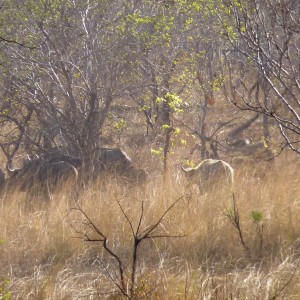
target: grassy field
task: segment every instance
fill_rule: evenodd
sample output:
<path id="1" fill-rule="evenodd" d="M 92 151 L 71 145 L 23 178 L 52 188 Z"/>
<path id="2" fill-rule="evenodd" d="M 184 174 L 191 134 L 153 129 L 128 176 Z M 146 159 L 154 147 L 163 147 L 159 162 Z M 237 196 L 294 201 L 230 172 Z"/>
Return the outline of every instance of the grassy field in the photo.
<path id="1" fill-rule="evenodd" d="M 300 189 L 299 161 L 284 154 L 266 169 L 258 165 L 254 173 L 253 166 L 241 164 L 235 167 L 235 182 L 234 191 L 236 206 L 234 210 L 232 192 L 228 189 L 213 191 L 200 195 L 196 187 L 186 192 L 184 180 L 175 168 L 164 181 L 159 173 L 151 174 L 148 182 L 142 187 L 127 187 L 112 181 L 105 184 L 97 183 L 82 191 L 75 199 L 71 189 L 67 188 L 54 195 L 49 204 L 35 198 L 30 205 L 24 193 L 9 193 L 1 197 L 0 223 L 1 239 L 0 251 L 2 287 L 0 299 L 5 299 L 11 292 L 11 299 L 123 299 L 121 273 L 126 293 L 132 293 L 136 299 L 300 299 Z M 114 255 L 104 249 L 103 237 L 107 238 L 106 245 Z M 138 246 L 134 248 L 134 238 L 140 238 Z M 120 274 L 118 259 L 123 268 Z M 149 232 L 149 236 L 143 236 L 143 232 Z M 135 261 L 134 249 L 138 250 Z M 97 240 L 103 241 L 86 241 L 86 239 Z M 134 260 L 135 269 L 131 268 Z"/>

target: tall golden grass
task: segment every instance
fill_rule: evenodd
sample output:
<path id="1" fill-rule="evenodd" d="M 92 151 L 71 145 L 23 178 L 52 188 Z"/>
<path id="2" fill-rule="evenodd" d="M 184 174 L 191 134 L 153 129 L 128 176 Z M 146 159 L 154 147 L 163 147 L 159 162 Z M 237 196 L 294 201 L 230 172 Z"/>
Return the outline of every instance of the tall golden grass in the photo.
<path id="1" fill-rule="evenodd" d="M 25 193 L 15 192 L 2 196 L 0 214 L 0 238 L 3 242 L 0 246 L 1 278 L 7 280 L 4 293 L 10 291 L 13 299 L 124 299 L 124 295 L 120 294 L 117 285 L 120 279 L 116 260 L 104 250 L 102 242 L 85 242 L 86 234 L 91 238 L 98 238 L 82 213 L 86 214 L 97 228 L 108 238 L 108 245 L 124 264 L 126 280 L 130 283 L 130 271 L 133 246 L 133 237 L 131 226 L 136 230 L 143 210 L 142 230 L 154 224 L 167 212 L 155 230 L 157 237 L 143 240 L 138 250 L 136 280 L 134 295 L 136 299 L 300 299 L 300 183 L 299 168 L 286 157 L 278 157 L 275 167 L 263 169 L 258 165 L 255 174 L 252 167 L 241 164 L 236 167 L 234 191 L 242 234 L 249 253 L 242 245 L 237 231 L 226 214 L 233 213 L 232 193 L 226 189 L 201 195 L 195 187 L 190 191 L 185 190 L 184 179 L 174 170 L 166 183 L 160 175 L 151 175 L 144 187 L 126 187 L 115 182 L 97 183 L 85 190 L 75 199 L 70 187 L 57 192 L 49 202 L 33 199 L 29 205 Z M 256 222 L 251 214 L 255 211 L 261 213 L 261 219 Z M 178 199 L 177 203 L 168 211 L 169 207 Z"/>

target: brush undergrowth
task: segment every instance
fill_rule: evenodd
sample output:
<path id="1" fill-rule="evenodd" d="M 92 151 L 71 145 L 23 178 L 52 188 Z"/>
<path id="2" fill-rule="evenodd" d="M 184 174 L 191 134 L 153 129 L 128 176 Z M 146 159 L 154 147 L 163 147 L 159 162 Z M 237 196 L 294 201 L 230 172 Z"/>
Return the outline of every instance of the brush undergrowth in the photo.
<path id="1" fill-rule="evenodd" d="M 180 176 L 171 176 L 166 186 L 161 178 L 150 176 L 149 182 L 144 187 L 127 187 L 111 182 L 105 184 L 97 183 L 80 193 L 80 197 L 74 200 L 69 189 L 55 194 L 49 203 L 38 200 L 26 205 L 26 195 L 18 193 L 3 196 L 0 205 L 0 239 L 6 241 L 0 245 L 0 270 L 1 286 L 0 299 L 9 299 L 7 295 L 11 295 L 12 299 L 121 299 L 125 298 L 148 299 L 298 299 L 300 294 L 300 218 L 300 182 L 296 166 L 290 165 L 284 168 L 286 162 L 282 159 L 276 170 L 267 171 L 263 176 L 253 176 L 248 168 L 241 165 L 237 171 L 234 194 L 225 189 L 201 195 L 194 186 L 191 191 L 184 190 L 184 182 Z M 132 272 L 134 238 L 141 219 L 141 205 L 143 206 L 141 230 L 148 230 L 164 215 L 153 236 L 139 244 L 134 282 L 131 293 L 123 293 L 118 287 L 120 280 L 120 270 L 116 258 L 106 251 L 86 216 L 107 240 L 107 245 L 122 263 L 124 280 L 130 285 Z M 168 210 L 174 201 L 180 198 L 177 204 Z"/>

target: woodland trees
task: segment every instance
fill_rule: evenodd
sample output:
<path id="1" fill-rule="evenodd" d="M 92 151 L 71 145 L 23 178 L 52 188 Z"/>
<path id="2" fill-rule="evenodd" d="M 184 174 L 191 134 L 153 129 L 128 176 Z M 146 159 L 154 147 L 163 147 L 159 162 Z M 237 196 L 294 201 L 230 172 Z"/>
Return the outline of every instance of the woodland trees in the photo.
<path id="1" fill-rule="evenodd" d="M 264 140 L 270 139 L 269 124 L 270 117 L 276 122 L 284 140 L 283 147 L 287 146 L 299 153 L 300 119 L 299 86 L 299 2 L 294 0 L 260 1 L 216 1 L 187 1 L 183 0 L 169 1 L 127 1 L 123 0 L 107 1 L 82 0 L 24 1 L 2 1 L 0 12 L 0 57 L 1 79 L 0 121 L 2 129 L 0 141 L 3 152 L 9 160 L 21 149 L 27 152 L 46 151 L 56 146 L 68 146 L 69 151 L 84 156 L 89 156 L 91 151 L 101 145 L 104 125 L 115 116 L 110 114 L 112 105 L 116 100 L 133 101 L 137 104 L 149 130 L 159 130 L 173 127 L 176 113 L 183 108 L 183 102 L 190 106 L 198 117 L 197 123 L 190 130 L 198 135 L 202 146 L 201 157 L 205 156 L 206 143 L 214 141 L 214 134 L 208 134 L 206 120 L 209 106 L 214 104 L 216 91 L 221 92 L 235 105 L 241 109 L 254 111 L 264 115 Z"/>
<path id="2" fill-rule="evenodd" d="M 16 47 L 10 44 L 6 44 L 7 58 L 11 65 L 4 65 L 7 83 L 3 86 L 5 101 L 3 109 L 5 121 L 13 122 L 18 132 L 17 136 L 30 140 L 30 145 L 38 147 L 52 147 L 57 144 L 70 146 L 72 150 L 85 155 L 88 150 L 97 146 L 99 142 L 99 135 L 113 99 L 123 96 L 124 92 L 131 83 L 134 61 L 131 42 L 118 26 L 123 27 L 125 6 L 120 11 L 120 3 L 104 3 L 98 4 L 98 1 L 76 2 L 71 1 L 37 2 L 19 2 L 18 9 L 23 19 L 22 27 L 25 38 L 25 43 L 31 43 L 32 47 Z M 123 51 L 127 46 L 129 51 Z M 29 125 L 24 126 L 24 122 Z"/>
<path id="3" fill-rule="evenodd" d="M 282 1 L 266 1 L 256 0 L 254 1 L 228 1 L 226 8 L 227 18 L 220 18 L 225 30 L 225 34 L 230 47 L 224 54 L 227 69 L 228 85 L 225 84 L 226 95 L 234 105 L 244 110 L 254 111 L 264 115 L 264 136 L 267 141 L 270 137 L 268 123 L 271 118 L 276 123 L 285 141 L 283 147 L 287 146 L 300 154 L 299 142 L 300 126 L 300 104 L 299 100 L 300 90 L 299 72 L 300 36 L 300 22 L 299 18 L 300 8 L 300 3 L 294 0 Z M 229 21 L 233 26 L 228 26 Z"/>

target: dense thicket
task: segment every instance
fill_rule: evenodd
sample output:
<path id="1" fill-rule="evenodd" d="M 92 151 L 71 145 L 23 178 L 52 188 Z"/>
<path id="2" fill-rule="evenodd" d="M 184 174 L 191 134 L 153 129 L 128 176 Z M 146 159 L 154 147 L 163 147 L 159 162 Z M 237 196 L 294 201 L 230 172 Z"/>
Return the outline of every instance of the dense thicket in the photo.
<path id="1" fill-rule="evenodd" d="M 228 100 L 239 108 L 264 114 L 263 140 L 268 143 L 271 134 L 269 128 L 270 119 L 274 120 L 282 136 L 282 147 L 287 146 L 299 153 L 300 133 L 300 105 L 299 101 L 300 83 L 299 73 L 300 39 L 300 3 L 296 0 L 264 1 L 260 0 L 154 1 L 145 0 L 141 1 L 86 1 L 57 0 L 49 1 L 27 1 L 11 0 L 2 2 L 0 13 L 0 45 L 1 91 L 0 110 L 1 134 L 0 141 L 2 149 L 7 158 L 11 158 L 19 151 L 34 152 L 47 150 L 57 146 L 68 146 L 69 151 L 84 156 L 103 143 L 107 130 L 105 126 L 111 125 L 118 129 L 131 127 L 111 109 L 117 105 L 122 110 L 133 103 L 139 108 L 136 113 L 143 117 L 145 130 L 160 132 L 162 128 L 172 128 L 175 119 L 187 126 L 176 114 L 189 107 L 199 118 L 199 122 L 190 130 L 197 133 L 202 145 L 202 156 L 205 156 L 205 143 L 217 140 L 208 135 L 206 120 L 207 107 L 215 105 L 217 93 L 219 98 Z"/>

